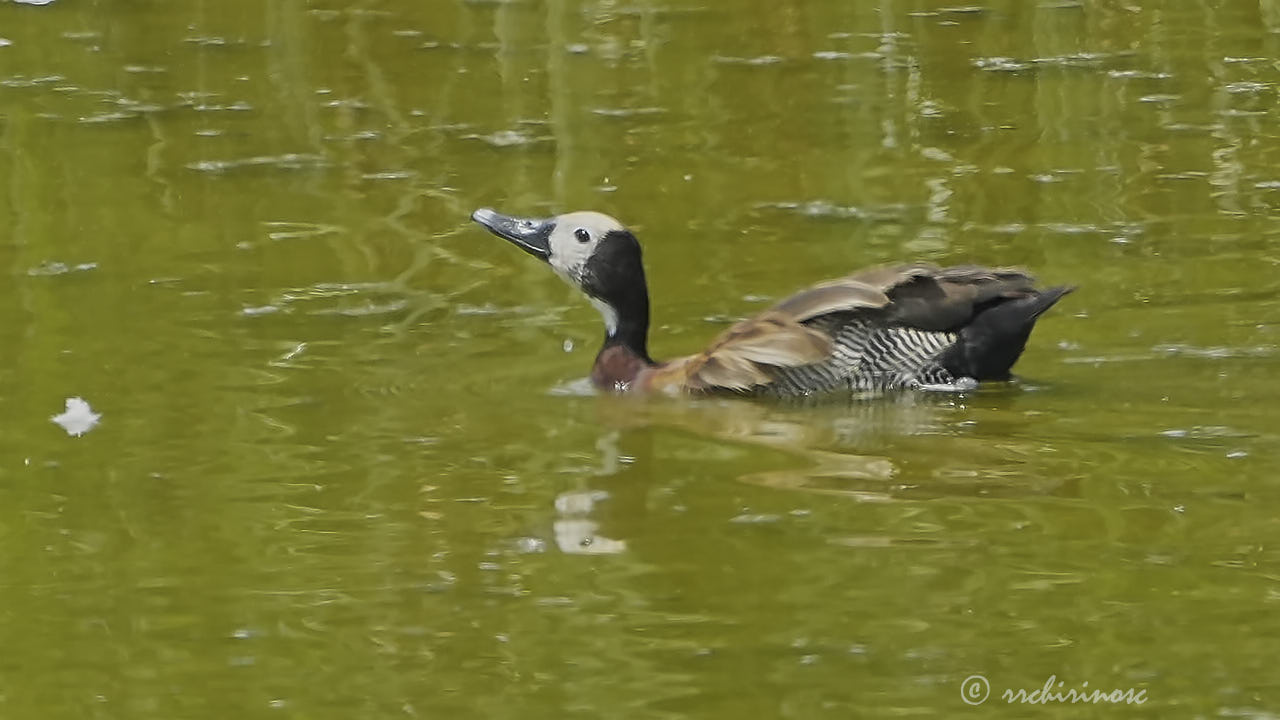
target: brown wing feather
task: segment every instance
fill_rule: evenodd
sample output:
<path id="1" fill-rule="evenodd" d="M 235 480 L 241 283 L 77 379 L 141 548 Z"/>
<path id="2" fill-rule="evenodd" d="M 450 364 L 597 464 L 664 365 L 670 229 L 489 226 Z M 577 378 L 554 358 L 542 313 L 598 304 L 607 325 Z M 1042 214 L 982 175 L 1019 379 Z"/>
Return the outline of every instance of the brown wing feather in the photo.
<path id="1" fill-rule="evenodd" d="M 784 299 L 758 316 L 740 321 L 721 334 L 705 352 L 672 361 L 653 371 L 647 383 L 653 388 L 675 384 L 694 391 L 728 390 L 743 391 L 773 382 L 772 368 L 795 367 L 820 362 L 831 355 L 833 340 L 829 335 L 805 324 L 808 320 L 831 313 L 884 308 L 889 302 L 889 297 L 880 289 L 852 278 L 845 278 L 821 283 Z"/>
<path id="2" fill-rule="evenodd" d="M 737 323 L 719 336 L 705 352 L 683 359 L 689 389 L 702 391 L 714 389 L 746 390 L 773 381 L 767 367 L 792 367 L 818 362 L 830 355 L 833 341 L 827 334 L 811 328 L 782 313 L 768 311 L 759 316 Z"/>
<path id="3" fill-rule="evenodd" d="M 770 311 L 800 322 L 834 312 L 849 311 L 861 308 L 881 308 L 889 303 L 889 298 L 881 288 L 849 278 L 822 283 L 788 297 L 775 305 Z"/>
<path id="4" fill-rule="evenodd" d="M 705 352 L 670 361 L 649 371 L 645 383 L 650 389 L 670 388 L 702 392 L 718 390 L 747 391 L 772 382 L 776 368 L 790 368 L 821 362 L 830 356 L 833 348 L 832 336 L 807 324 L 810 320 L 836 312 L 888 312 L 887 320 L 926 330 L 949 330 L 971 319 L 975 306 L 995 298 L 1024 294 L 1032 290 L 1032 277 L 1018 269 L 963 266 L 940 268 L 927 262 L 907 265 L 871 268 L 840 279 L 823 282 L 786 298 L 759 315 L 737 323 L 721 334 Z"/>

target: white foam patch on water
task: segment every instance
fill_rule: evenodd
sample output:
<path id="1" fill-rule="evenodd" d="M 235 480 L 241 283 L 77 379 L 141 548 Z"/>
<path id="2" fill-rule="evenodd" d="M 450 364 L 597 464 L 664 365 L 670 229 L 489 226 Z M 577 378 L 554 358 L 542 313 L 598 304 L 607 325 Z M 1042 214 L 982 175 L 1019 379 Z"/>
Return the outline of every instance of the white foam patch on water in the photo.
<path id="1" fill-rule="evenodd" d="M 100 420 L 101 414 L 94 412 L 86 401 L 77 396 L 66 399 L 64 412 L 51 417 L 51 421 L 59 425 L 71 436 L 78 437 L 92 429 Z"/>
<path id="2" fill-rule="evenodd" d="M 918 389 L 928 392 L 962 392 L 974 390 L 978 387 L 979 382 L 972 378 L 961 378 L 951 383 L 929 384 L 921 384 Z"/>

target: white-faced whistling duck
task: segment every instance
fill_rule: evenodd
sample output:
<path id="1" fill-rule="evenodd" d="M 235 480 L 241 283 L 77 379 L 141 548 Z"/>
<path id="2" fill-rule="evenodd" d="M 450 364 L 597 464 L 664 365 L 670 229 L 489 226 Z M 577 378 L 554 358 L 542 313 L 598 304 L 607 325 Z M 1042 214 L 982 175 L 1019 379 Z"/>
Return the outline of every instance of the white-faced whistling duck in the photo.
<path id="1" fill-rule="evenodd" d="M 545 219 L 512 218 L 485 207 L 474 212 L 471 219 L 547 264 L 566 281 L 583 291 L 605 319 L 606 335 L 590 374 L 596 387 L 616 392 L 729 393 L 752 395 L 799 396 L 840 391 L 866 392 L 936 386 L 965 387 L 984 380 L 1007 380 L 1038 317 L 1074 288 L 1067 285 L 1037 290 L 1032 277 L 1020 269 L 967 265 L 941 268 L 927 263 L 875 268 L 814 285 L 727 329 L 702 353 L 658 363 L 648 355 L 649 300 L 639 241 L 614 218 L 595 212 L 576 212 Z"/>

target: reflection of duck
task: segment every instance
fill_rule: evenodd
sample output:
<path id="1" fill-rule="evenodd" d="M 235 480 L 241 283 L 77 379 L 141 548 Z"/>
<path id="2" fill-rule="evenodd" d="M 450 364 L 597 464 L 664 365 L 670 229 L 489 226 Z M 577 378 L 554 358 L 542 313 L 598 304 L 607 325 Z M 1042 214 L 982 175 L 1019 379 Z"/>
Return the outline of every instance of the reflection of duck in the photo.
<path id="1" fill-rule="evenodd" d="M 611 217 L 593 212 L 576 212 L 544 220 L 508 217 L 487 208 L 475 211 L 473 220 L 546 262 L 567 281 L 584 291 L 605 318 L 606 337 L 590 375 L 595 386 L 618 391 L 716 392 L 792 396 L 841 390 L 869 391 L 1007 379 L 1038 317 L 1073 288 L 1062 286 L 1037 291 L 1030 276 L 1020 270 L 965 266 L 942 268 L 923 263 L 867 270 L 811 287 L 728 329 L 705 352 L 657 364 L 647 354 L 649 302 L 639 243 L 632 233 Z"/>
<path id="2" fill-rule="evenodd" d="M 847 403 L 808 403 L 798 407 L 790 403 L 743 403 L 714 398 L 685 401 L 653 401 L 638 404 L 626 398 L 605 398 L 594 406 L 600 426 L 623 436 L 668 435 L 692 443 L 686 453 L 667 456 L 672 463 L 705 462 L 712 456 L 743 483 L 790 490 L 844 496 L 864 501 L 890 500 L 900 468 L 897 460 L 883 453 L 884 448 L 914 434 L 933 436 L 943 429 L 948 413 L 956 407 L 954 394 L 901 394 L 881 401 L 854 399 Z M 607 462 L 611 445 L 598 445 L 605 459 L 601 476 L 621 471 L 633 473 L 635 466 L 618 467 Z"/>
<path id="3" fill-rule="evenodd" d="M 964 393 L 897 393 L 881 398 L 853 398 L 845 402 L 740 402 L 719 398 L 672 399 L 652 398 L 640 403 L 627 396 L 604 396 L 592 404 L 596 422 L 611 440 L 597 444 L 601 459 L 589 488 L 617 495 L 633 492 L 647 493 L 645 478 L 661 484 L 673 476 L 731 479 L 747 484 L 810 494 L 840 496 L 862 502 L 891 502 L 899 499 L 984 494 L 1006 497 L 1027 493 L 1037 495 L 1060 486 L 1064 477 L 1036 475 L 1029 460 L 1044 453 L 1047 416 L 1019 410 L 1020 405 L 1040 406 L 1024 388 L 991 386 Z M 617 476 L 618 482 L 604 482 L 603 478 Z"/>
<path id="4" fill-rule="evenodd" d="M 589 517 L 598 502 L 607 498 L 609 493 L 601 491 L 580 490 L 564 492 L 557 496 L 555 506 L 559 517 L 554 521 L 553 526 L 557 547 L 566 554 L 616 554 L 626 551 L 626 541 L 611 539 L 598 534 L 599 523 Z"/>
<path id="5" fill-rule="evenodd" d="M 599 432 L 591 462 L 576 452 L 558 485 L 546 544 L 566 554 L 653 553 L 654 524 L 706 523 L 755 524 L 783 523 L 808 516 L 827 504 L 819 498 L 875 505 L 934 498 L 1029 497 L 1059 491 L 1068 478 L 1063 475 L 1042 476 L 1028 459 L 1044 450 L 1045 442 L 1033 431 L 1009 434 L 1006 428 L 988 428 L 1000 421 L 1024 429 L 1039 416 L 1016 412 L 1030 394 L 1012 387 L 993 386 L 966 393 L 898 393 L 878 399 L 854 398 L 846 402 L 740 402 L 722 398 L 645 398 L 605 395 L 588 404 Z M 829 538 L 834 543 L 859 546 L 955 542 L 924 522 L 904 534 L 870 532 Z M 770 490 L 763 493 L 726 489 L 727 480 Z M 919 511 L 903 508 L 903 519 Z"/>

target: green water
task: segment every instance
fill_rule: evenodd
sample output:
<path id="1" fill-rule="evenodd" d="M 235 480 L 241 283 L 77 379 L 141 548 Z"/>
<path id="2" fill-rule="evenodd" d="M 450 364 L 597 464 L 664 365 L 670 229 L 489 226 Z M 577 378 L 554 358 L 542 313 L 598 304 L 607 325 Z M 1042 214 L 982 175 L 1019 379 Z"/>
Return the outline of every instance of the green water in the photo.
<path id="1" fill-rule="evenodd" d="M 0 0 L 0 700 L 0 718 L 480 718 L 1275 717 L 1280 713 L 1280 475 L 1280 106 L 1280 6 L 1273 2 L 987 0 L 984 4 L 750 0 L 524 1 L 62 0 L 39 6 Z M 729 322 L 802 285 L 872 264 L 910 259 L 1028 265 L 1047 283 L 1081 285 L 1040 323 L 1013 387 L 802 407 L 598 397 L 578 391 L 602 332 L 596 312 L 545 268 L 467 221 L 479 205 L 527 215 L 591 208 L 622 217 L 644 242 L 656 317 L 650 347 L 658 357 L 696 351 Z M 1002 691 L 1041 688 L 1052 675 L 1066 688 L 1143 689 L 1145 705 L 1007 704 Z M 103 417 L 77 438 L 49 420 L 78 395 Z M 979 709 L 962 701 L 961 681 L 985 675 L 993 693 Z"/>

